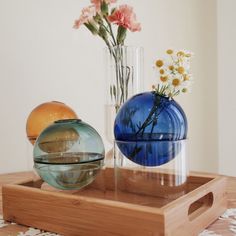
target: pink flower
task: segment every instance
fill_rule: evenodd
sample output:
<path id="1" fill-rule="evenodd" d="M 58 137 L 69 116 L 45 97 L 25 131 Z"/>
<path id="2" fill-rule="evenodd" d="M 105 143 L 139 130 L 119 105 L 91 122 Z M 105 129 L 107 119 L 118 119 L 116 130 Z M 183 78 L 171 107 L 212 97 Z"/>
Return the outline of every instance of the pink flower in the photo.
<path id="1" fill-rule="evenodd" d="M 127 29 L 128 29 L 133 32 L 142 30 L 141 29 L 141 25 L 136 20 L 136 15 L 133 11 L 133 8 L 130 6 L 126 5 L 122 5 L 117 9 L 109 16 L 108 15 L 108 20 L 112 23 L 114 23 Z"/>
<path id="2" fill-rule="evenodd" d="M 89 6 L 85 8 L 83 8 L 82 13 L 79 19 L 76 20 L 73 27 L 76 29 L 77 29 L 82 25 L 85 23 L 90 23 L 88 22 L 93 21 L 93 18 L 96 14 L 96 10 L 95 6 L 91 5 L 92 6 Z"/>
<path id="3" fill-rule="evenodd" d="M 96 7 L 97 12 L 100 12 L 101 8 L 101 5 L 103 1 L 105 1 L 106 4 L 116 3 L 117 0 L 95 0 L 91 0 L 91 3 L 94 4 L 95 8 Z"/>

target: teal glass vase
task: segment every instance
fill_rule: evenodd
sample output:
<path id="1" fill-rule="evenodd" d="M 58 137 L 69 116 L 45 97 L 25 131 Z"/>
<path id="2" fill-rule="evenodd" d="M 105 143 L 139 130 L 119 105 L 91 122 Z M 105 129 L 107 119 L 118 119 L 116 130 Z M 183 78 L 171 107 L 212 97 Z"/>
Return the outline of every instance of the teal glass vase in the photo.
<path id="1" fill-rule="evenodd" d="M 37 139 L 34 148 L 34 168 L 43 180 L 53 187 L 65 190 L 79 189 L 87 185 L 93 181 L 103 166 L 104 156 L 105 151 L 103 142 L 100 136 L 95 129 L 86 123 L 78 119 L 68 119 L 57 121 L 42 131 L 42 132 Z"/>

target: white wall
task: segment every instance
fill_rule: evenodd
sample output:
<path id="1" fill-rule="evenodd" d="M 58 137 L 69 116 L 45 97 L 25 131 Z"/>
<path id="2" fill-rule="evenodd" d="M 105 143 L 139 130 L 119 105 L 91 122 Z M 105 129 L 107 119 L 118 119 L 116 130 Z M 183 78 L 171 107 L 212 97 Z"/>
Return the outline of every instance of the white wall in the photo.
<path id="1" fill-rule="evenodd" d="M 236 60 L 236 26 L 235 28 L 236 20 L 235 10 L 236 8 L 236 0 L 218 0 L 218 6 L 217 10 L 218 20 L 218 72 L 219 84 L 218 88 L 219 94 L 218 100 L 219 106 L 218 115 L 219 113 L 219 120 L 218 124 L 219 132 L 219 167 L 220 173 L 228 175 L 236 176 L 236 156 L 235 152 L 236 138 L 236 100 L 235 96 L 236 82 L 236 77 L 234 73 Z"/>
<path id="2" fill-rule="evenodd" d="M 103 135 L 104 131 L 104 100 L 105 84 L 102 57 L 103 42 L 93 36 L 84 28 L 77 31 L 72 28 L 74 19 L 78 17 L 83 6 L 87 5 L 89 1 L 67 0 L 0 0 L 0 105 L 1 109 L 0 138 L 1 155 L 0 160 L 0 172 L 9 172 L 27 169 L 27 159 L 31 158 L 30 152 L 31 148 L 26 138 L 25 127 L 27 116 L 34 107 L 43 102 L 54 100 L 62 101 L 74 108 L 81 118 L 92 125 Z M 217 87 L 216 76 L 217 52 L 216 4 L 216 0 L 147 0 L 128 0 L 119 2 L 133 5 L 143 29 L 140 33 L 129 34 L 127 44 L 144 46 L 145 52 L 145 87 L 149 89 L 153 80 L 152 65 L 156 58 L 162 56 L 167 48 L 188 49 L 195 53 L 192 68 L 195 79 L 192 93 L 178 99 L 186 112 L 189 122 L 189 156 L 191 169 L 214 172 L 218 171 L 218 157 L 217 146 L 218 142 L 217 119 Z"/>

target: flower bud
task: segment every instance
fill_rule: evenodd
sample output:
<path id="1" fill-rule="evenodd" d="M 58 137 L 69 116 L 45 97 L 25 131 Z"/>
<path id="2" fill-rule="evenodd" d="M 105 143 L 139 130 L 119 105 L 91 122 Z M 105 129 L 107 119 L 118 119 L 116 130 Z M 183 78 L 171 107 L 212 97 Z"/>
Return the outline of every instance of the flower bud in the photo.
<path id="1" fill-rule="evenodd" d="M 85 26 L 89 29 L 92 34 L 97 35 L 98 33 L 98 29 L 96 24 L 92 22 L 88 22 L 90 23 L 84 23 Z"/>
<path id="2" fill-rule="evenodd" d="M 117 32 L 117 42 L 119 45 L 124 43 L 125 37 L 126 37 L 126 33 L 127 29 L 121 26 L 119 26 Z"/>
<path id="3" fill-rule="evenodd" d="M 107 39 L 107 33 L 103 25 L 100 25 L 98 35 L 104 39 Z"/>
<path id="4" fill-rule="evenodd" d="M 108 14 L 108 3 L 107 5 L 106 1 L 102 1 L 101 6 L 101 11 L 104 16 L 107 16 Z"/>

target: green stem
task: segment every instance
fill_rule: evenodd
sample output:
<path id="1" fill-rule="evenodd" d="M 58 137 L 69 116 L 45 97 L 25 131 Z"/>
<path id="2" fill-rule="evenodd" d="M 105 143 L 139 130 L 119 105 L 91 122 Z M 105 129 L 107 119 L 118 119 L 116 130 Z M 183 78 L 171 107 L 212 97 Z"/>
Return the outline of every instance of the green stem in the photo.
<path id="1" fill-rule="evenodd" d="M 158 116 L 157 111 L 160 105 L 160 98 L 156 96 L 155 99 L 154 104 L 148 116 L 142 125 L 136 133 L 137 136 L 141 131 L 142 135 L 143 135 L 144 132 L 147 126 L 148 126 L 152 123 L 153 123 L 151 133 L 152 135 L 153 129 L 154 127 L 157 122 L 157 118 Z M 154 113 L 155 115 L 153 118 Z M 160 110 L 159 114 L 161 112 Z"/>
<path id="2" fill-rule="evenodd" d="M 117 43 L 115 39 L 113 31 L 110 23 L 105 16 L 105 21 L 106 21 L 109 28 L 110 34 L 113 40 L 114 46 L 118 44 L 115 43 Z"/>

